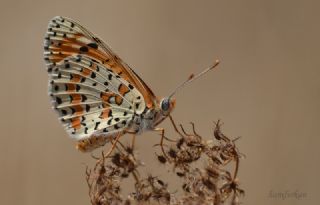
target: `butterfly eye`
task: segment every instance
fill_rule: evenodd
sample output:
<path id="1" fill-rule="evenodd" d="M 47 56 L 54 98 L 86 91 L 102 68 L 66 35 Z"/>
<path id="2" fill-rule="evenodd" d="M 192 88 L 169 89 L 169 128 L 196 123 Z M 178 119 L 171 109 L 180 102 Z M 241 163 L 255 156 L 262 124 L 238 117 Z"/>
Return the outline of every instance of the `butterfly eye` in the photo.
<path id="1" fill-rule="evenodd" d="M 169 100 L 170 99 L 166 98 L 162 100 L 161 104 L 161 108 L 163 111 L 167 111 L 168 110 L 170 106 Z"/>

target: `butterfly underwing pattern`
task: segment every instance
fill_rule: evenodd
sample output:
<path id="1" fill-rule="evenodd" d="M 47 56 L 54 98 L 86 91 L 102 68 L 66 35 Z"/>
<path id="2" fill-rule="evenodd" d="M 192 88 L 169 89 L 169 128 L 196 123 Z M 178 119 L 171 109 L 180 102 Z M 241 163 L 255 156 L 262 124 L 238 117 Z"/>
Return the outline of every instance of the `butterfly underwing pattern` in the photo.
<path id="1" fill-rule="evenodd" d="M 145 130 L 152 130 L 170 114 L 175 104 L 175 100 L 170 97 L 161 99 L 157 98 L 145 82 L 100 39 L 78 23 L 66 17 L 56 16 L 49 23 L 44 42 L 44 58 L 49 76 L 49 94 L 52 100 L 53 107 L 58 114 L 59 118 L 69 135 L 78 141 L 78 149 L 82 151 L 90 151 L 105 144 L 110 138 L 127 133 L 136 134 L 142 133 Z"/>

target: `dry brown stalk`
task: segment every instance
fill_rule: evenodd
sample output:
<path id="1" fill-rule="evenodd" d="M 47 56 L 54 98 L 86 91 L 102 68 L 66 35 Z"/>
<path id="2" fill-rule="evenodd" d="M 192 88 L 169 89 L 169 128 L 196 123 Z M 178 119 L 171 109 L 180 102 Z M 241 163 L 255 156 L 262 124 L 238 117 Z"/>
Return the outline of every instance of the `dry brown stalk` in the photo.
<path id="1" fill-rule="evenodd" d="M 95 165 L 92 169 L 87 168 L 86 173 L 86 178 L 89 189 L 90 200 L 93 205 L 142 204 L 168 204 L 172 205 L 189 204 L 212 204 L 216 205 L 227 204 L 235 205 L 240 204 L 239 197 L 245 193 L 239 186 L 239 181 L 237 177 L 241 155 L 236 146 L 235 142 L 238 138 L 232 140 L 222 133 L 220 120 L 214 125 L 213 136 L 210 140 L 206 140 L 195 131 L 195 127 L 192 122 L 192 133 L 187 133 L 181 124 L 179 129 L 174 127 L 179 134 L 179 139 L 172 141 L 165 137 L 166 145 L 162 147 L 162 153 L 155 156 L 160 163 L 170 167 L 175 176 L 183 180 L 181 187 L 182 191 L 180 195 L 174 192 L 168 191 L 168 183 L 156 176 L 148 175 L 142 177 L 137 169 L 141 169 L 141 162 L 135 154 L 135 150 L 131 147 L 125 146 L 120 142 L 117 143 L 115 153 L 110 157 L 106 158 L 104 154 L 98 159 Z M 121 183 L 130 177 L 136 182 L 129 195 L 125 197 L 121 195 Z M 203 167 L 193 165 L 199 161 L 203 163 Z"/>

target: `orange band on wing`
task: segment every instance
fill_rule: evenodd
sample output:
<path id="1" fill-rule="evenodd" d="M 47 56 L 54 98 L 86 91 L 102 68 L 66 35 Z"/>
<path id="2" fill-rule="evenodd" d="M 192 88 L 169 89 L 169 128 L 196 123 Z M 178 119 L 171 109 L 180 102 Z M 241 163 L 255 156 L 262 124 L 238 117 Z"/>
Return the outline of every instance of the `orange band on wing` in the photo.
<path id="1" fill-rule="evenodd" d="M 69 92 L 74 92 L 76 90 L 76 86 L 73 84 L 66 84 L 66 90 Z"/>
<path id="2" fill-rule="evenodd" d="M 75 113 L 74 113 L 77 117 L 77 115 L 81 115 L 82 114 L 84 109 L 83 108 L 81 105 L 74 105 L 73 108 L 75 109 Z"/>
<path id="3" fill-rule="evenodd" d="M 71 82 L 80 82 L 81 80 L 81 76 L 77 74 L 71 74 L 72 77 Z"/>
<path id="4" fill-rule="evenodd" d="M 123 96 L 130 91 L 128 87 L 123 84 L 120 84 L 119 88 L 118 89 L 118 90 L 121 96 L 122 95 Z"/>
<path id="5" fill-rule="evenodd" d="M 83 97 L 79 94 L 71 94 L 72 99 L 71 103 L 73 104 L 77 104 L 81 102 L 82 98 Z"/>
<path id="6" fill-rule="evenodd" d="M 71 124 L 72 128 L 76 129 L 76 130 L 81 128 L 81 121 L 80 117 L 76 117 L 71 119 Z"/>
<path id="7" fill-rule="evenodd" d="M 105 111 L 104 109 L 99 117 L 103 119 L 106 119 L 110 117 L 112 113 L 111 109 L 105 109 Z"/>

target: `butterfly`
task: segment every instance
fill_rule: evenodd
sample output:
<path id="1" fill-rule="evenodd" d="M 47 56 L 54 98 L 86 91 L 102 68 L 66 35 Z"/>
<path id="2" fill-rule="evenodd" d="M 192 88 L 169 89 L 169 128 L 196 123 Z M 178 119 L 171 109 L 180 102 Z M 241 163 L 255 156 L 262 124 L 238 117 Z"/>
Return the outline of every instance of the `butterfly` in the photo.
<path id="1" fill-rule="evenodd" d="M 149 130 L 156 130 L 158 125 L 169 116 L 175 106 L 174 92 L 168 97 L 158 98 L 140 77 L 136 74 L 134 70 L 113 52 L 109 46 L 83 26 L 71 19 L 65 17 L 57 16 L 52 19 L 49 23 L 44 42 L 44 58 L 49 76 L 49 94 L 52 100 L 52 104 L 59 116 L 59 118 L 67 132 L 70 136 L 78 141 L 77 149 L 84 152 L 91 151 L 98 147 L 102 146 L 111 138 L 119 137 L 127 133 L 134 134 L 140 134 L 144 131 Z M 177 90 L 189 82 L 196 78 L 192 75 L 189 79 L 180 85 Z M 203 72 L 198 76 L 210 70 L 218 64 L 218 60 L 213 66 Z"/>

